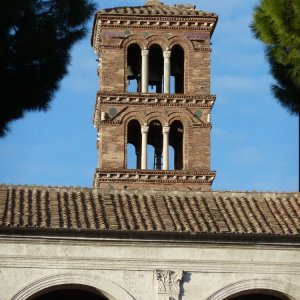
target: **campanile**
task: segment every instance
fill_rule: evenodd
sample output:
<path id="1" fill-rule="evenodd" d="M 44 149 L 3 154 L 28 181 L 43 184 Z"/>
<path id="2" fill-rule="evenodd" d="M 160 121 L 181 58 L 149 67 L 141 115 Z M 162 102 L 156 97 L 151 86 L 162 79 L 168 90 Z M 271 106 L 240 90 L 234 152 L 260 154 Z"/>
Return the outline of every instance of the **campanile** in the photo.
<path id="1" fill-rule="evenodd" d="M 94 188 L 102 188 L 176 190 L 210 190 L 215 174 L 210 168 L 210 151 L 211 111 L 216 97 L 210 94 L 210 69 L 211 37 L 217 22 L 217 15 L 204 12 L 191 5 L 180 5 L 170 6 L 154 0 L 146 2 L 144 6 L 134 7 L 119 7 L 107 9 L 97 12 L 93 26 L 92 45 L 98 56 L 99 65 L 98 72 L 100 89 L 97 94 L 94 115 L 94 125 L 97 129 L 98 164 L 94 178 Z"/>

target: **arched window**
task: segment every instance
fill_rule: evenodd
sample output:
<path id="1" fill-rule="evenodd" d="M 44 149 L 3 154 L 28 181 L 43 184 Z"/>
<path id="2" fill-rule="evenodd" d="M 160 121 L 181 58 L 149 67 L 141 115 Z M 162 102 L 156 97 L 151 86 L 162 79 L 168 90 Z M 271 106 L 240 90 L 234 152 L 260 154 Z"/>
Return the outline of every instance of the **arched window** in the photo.
<path id="1" fill-rule="evenodd" d="M 149 53 L 149 71 L 148 92 L 157 93 L 162 93 L 163 75 L 164 64 L 163 53 L 162 49 L 159 45 L 155 44 L 150 46 Z"/>
<path id="2" fill-rule="evenodd" d="M 161 170 L 162 168 L 162 156 L 163 140 L 162 129 L 162 125 L 160 121 L 154 120 L 149 125 L 148 140 L 148 144 L 153 146 L 153 153 L 149 153 L 148 154 L 148 158 L 152 154 L 153 158 L 153 160 L 150 159 L 151 162 L 153 162 L 153 165 L 148 165 L 148 169 L 152 169 Z M 149 152 L 149 147 L 148 150 Z"/>
<path id="3" fill-rule="evenodd" d="M 173 147 L 174 151 L 174 164 L 171 163 L 170 166 L 174 165 L 174 170 L 179 170 L 183 169 L 183 133 L 184 135 L 183 124 L 178 120 L 177 120 L 173 122 L 172 123 L 170 127 L 169 140 L 169 145 Z"/>
<path id="4" fill-rule="evenodd" d="M 171 93 L 184 93 L 184 52 L 183 48 L 179 45 L 174 45 L 176 46 L 172 47 L 171 54 Z"/>
<path id="5" fill-rule="evenodd" d="M 141 49 L 139 45 L 137 44 L 132 44 L 128 47 L 127 54 L 127 74 L 128 86 L 127 91 L 130 92 L 140 92 L 141 90 Z"/>
<path id="6" fill-rule="evenodd" d="M 140 169 L 141 167 L 141 138 L 142 140 L 141 133 L 141 128 L 140 123 L 136 120 L 132 120 L 128 123 L 127 134 L 127 168 L 130 169 Z"/>

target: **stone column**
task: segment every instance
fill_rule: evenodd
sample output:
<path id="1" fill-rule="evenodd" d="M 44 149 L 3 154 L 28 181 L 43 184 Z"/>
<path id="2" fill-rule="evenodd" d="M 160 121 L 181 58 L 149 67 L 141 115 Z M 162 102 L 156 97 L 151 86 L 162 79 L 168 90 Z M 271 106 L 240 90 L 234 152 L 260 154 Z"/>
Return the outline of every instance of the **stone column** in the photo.
<path id="1" fill-rule="evenodd" d="M 170 80 L 171 66 L 170 59 L 171 55 L 171 51 L 167 50 L 166 49 L 163 53 L 164 61 L 164 93 L 170 94 Z"/>
<path id="2" fill-rule="evenodd" d="M 141 169 L 147 169 L 147 136 L 149 128 L 149 126 L 145 126 L 145 125 L 141 127 L 142 139 L 141 163 Z"/>
<path id="3" fill-rule="evenodd" d="M 142 93 L 147 93 L 148 91 L 149 73 L 149 50 L 142 50 L 142 74 L 141 78 L 142 84 Z"/>
<path id="4" fill-rule="evenodd" d="M 164 126 L 163 129 L 163 170 L 168 170 L 169 168 L 169 135 L 170 127 L 168 126 Z"/>

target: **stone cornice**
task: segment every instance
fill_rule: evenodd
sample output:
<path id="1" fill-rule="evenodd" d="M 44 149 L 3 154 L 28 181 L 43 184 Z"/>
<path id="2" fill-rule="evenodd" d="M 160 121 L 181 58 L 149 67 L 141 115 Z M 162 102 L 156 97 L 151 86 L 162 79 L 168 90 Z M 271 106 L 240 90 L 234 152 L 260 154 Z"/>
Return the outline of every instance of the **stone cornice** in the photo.
<path id="1" fill-rule="evenodd" d="M 101 27 L 115 27 L 144 28 L 146 27 L 151 28 L 155 27 L 161 29 L 172 29 L 201 30 L 212 31 L 216 22 L 217 17 L 189 16 L 133 16 L 111 15 L 98 15 L 97 18 L 98 23 L 97 25 Z"/>
<path id="2" fill-rule="evenodd" d="M 262 262 L 254 265 L 252 262 L 244 261 L 231 262 L 219 260 L 212 261 L 200 260 L 190 260 L 186 259 L 178 260 L 145 259 L 103 258 L 99 259 L 98 257 L 92 258 L 69 257 L 66 263 L 65 257 L 37 256 L 22 255 L 18 256 L 11 256 L 2 255 L 0 265 L 3 268 L 15 266 L 17 268 L 31 267 L 40 268 L 48 268 L 63 269 L 67 267 L 74 269 L 79 268 L 87 270 L 91 268 L 99 270 L 104 268 L 112 270 L 124 269 L 131 270 L 137 270 L 144 269 L 151 271 L 155 268 L 160 266 L 171 267 L 180 267 L 187 271 L 210 272 L 218 272 L 225 268 L 228 272 L 254 274 L 260 273 L 267 274 L 273 274 L 275 268 L 278 274 L 289 274 L 300 275 L 300 263 L 274 263 Z M 60 264 L 56 264 L 58 260 Z"/>
<path id="3" fill-rule="evenodd" d="M 135 182 L 141 182 L 148 183 L 146 182 L 159 183 L 195 183 L 199 184 L 203 183 L 207 184 L 211 184 L 215 178 L 216 172 L 211 171 L 207 170 L 199 171 L 187 171 L 177 170 L 173 171 L 151 170 L 108 170 L 96 169 L 94 181 L 96 188 L 100 182 L 122 182 L 126 183 Z"/>
<path id="4" fill-rule="evenodd" d="M 69 244 L 76 245 L 89 245 L 97 241 L 101 241 L 102 245 L 111 247 L 117 245 L 147 247 L 165 247 L 170 248 L 179 246 L 184 248 L 192 246 L 194 249 L 198 247 L 203 248 L 203 245 L 209 249 L 223 248 L 222 249 L 234 247 L 236 249 L 257 249 L 257 245 L 265 249 L 277 250 L 284 249 L 291 250 L 300 248 L 300 235 L 272 234 L 261 234 L 218 233 L 192 234 L 189 232 L 170 232 L 158 231 L 154 232 L 150 231 L 110 230 L 99 230 L 64 228 L 19 227 L 0 227 L 0 242 L 4 240 L 5 244 L 10 243 L 22 243 L 26 240 L 30 240 L 30 243 L 54 244 L 60 243 L 62 239 Z"/>
<path id="5" fill-rule="evenodd" d="M 204 16 L 146 16 L 142 15 L 136 16 L 109 15 L 105 14 L 96 14 L 94 22 L 91 42 L 94 49 L 98 49 L 102 28 L 114 28 L 112 29 L 120 28 L 124 29 L 130 28 L 139 29 L 149 29 L 151 30 L 156 29 L 179 30 L 206 31 L 211 36 L 215 28 L 218 19 L 217 16 L 210 16 L 212 17 Z"/>
<path id="6" fill-rule="evenodd" d="M 118 105 L 124 105 L 136 106 L 140 105 L 155 106 L 178 107 L 197 107 L 205 109 L 212 109 L 213 106 L 216 99 L 215 95 L 184 94 L 153 94 L 131 93 L 120 93 L 102 92 L 98 92 L 97 94 L 95 106 L 94 111 L 93 122 L 95 127 L 99 126 L 100 114 L 100 107 L 101 103 L 105 104 Z M 118 125 L 121 123 L 117 121 L 112 122 L 108 121 L 101 121 L 102 124 L 111 124 Z M 209 124 L 199 124 L 196 126 L 202 126 L 207 127 L 211 126 L 210 122 Z"/>
<path id="7" fill-rule="evenodd" d="M 96 100 L 99 101 L 109 103 L 118 103 L 135 104 L 139 103 L 144 104 L 153 104 L 157 105 L 160 104 L 165 105 L 167 104 L 177 106 L 193 106 L 206 107 L 211 108 L 216 100 L 216 96 L 204 94 L 205 95 L 193 94 L 153 94 L 131 93 L 116 93 L 102 92 L 98 92 L 97 96 L 100 97 Z"/>

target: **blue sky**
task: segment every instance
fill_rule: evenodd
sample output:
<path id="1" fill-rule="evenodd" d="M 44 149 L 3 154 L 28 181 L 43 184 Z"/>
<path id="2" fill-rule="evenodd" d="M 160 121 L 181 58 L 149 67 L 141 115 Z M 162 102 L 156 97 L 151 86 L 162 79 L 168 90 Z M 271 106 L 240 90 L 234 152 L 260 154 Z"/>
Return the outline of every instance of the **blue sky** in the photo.
<path id="1" fill-rule="evenodd" d="M 274 191 L 296 191 L 298 186 L 299 163 L 298 152 L 299 135 L 297 118 L 292 116 L 273 99 L 269 89 L 272 79 L 268 74 L 268 66 L 265 60 L 262 44 L 253 38 L 249 26 L 254 6 L 260 1 L 254 0 L 229 0 L 171 1 L 166 4 L 185 3 L 194 3 L 198 9 L 218 13 L 219 21 L 212 40 L 212 55 L 211 94 L 216 94 L 217 98 L 212 114 L 211 169 L 218 172 L 213 186 L 213 190 Z M 24 118 L 11 123 L 11 131 L 6 138 L 0 140 L 0 183 L 27 184 L 63 186 L 91 186 L 97 162 L 96 141 L 96 130 L 91 125 L 96 93 L 98 86 L 96 71 L 97 66 L 96 57 L 90 45 L 90 39 L 92 19 L 89 25 L 90 31 L 88 36 L 72 49 L 72 63 L 69 68 L 69 74 L 64 78 L 48 112 L 27 113 Z M 111 1 L 98 1 L 98 9 L 107 7 L 143 5 L 144 1 Z"/>

